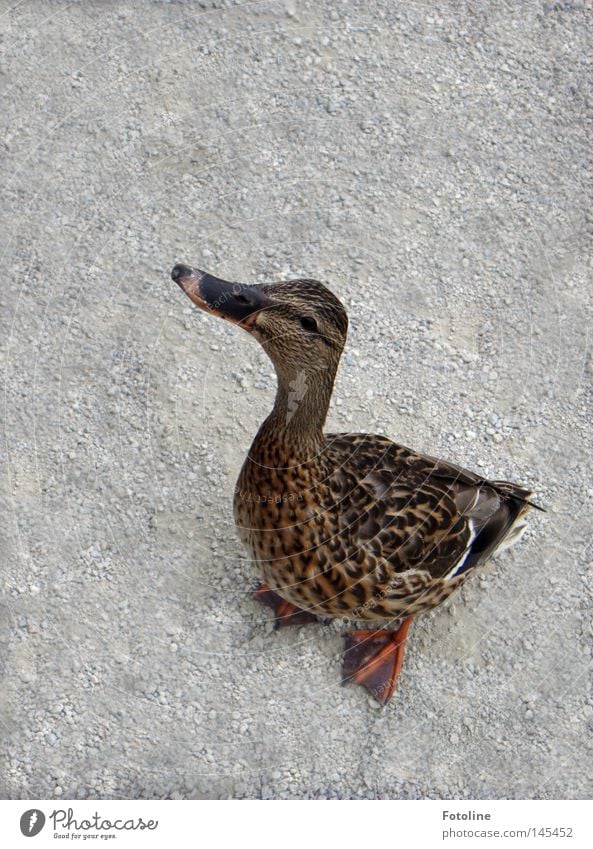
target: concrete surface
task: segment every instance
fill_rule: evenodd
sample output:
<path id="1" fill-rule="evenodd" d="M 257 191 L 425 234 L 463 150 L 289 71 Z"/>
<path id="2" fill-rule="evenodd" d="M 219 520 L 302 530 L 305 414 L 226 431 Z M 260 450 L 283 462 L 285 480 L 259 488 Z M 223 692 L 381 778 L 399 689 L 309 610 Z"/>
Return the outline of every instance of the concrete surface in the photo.
<path id="1" fill-rule="evenodd" d="M 592 438 L 590 138 L 591 5 L 577 2 L 271 2 L 2 2 L 1 326 L 6 384 L 2 410 L 1 647 L 2 795 L 15 797 L 588 797 L 593 792 L 591 731 L 592 541 Z M 361 688 L 339 686 L 340 628 L 311 626 L 274 635 L 249 593 L 257 577 L 235 537 L 230 510 L 234 481 L 247 447 L 273 399 L 272 369 L 252 339 L 192 308 L 168 277 L 175 261 L 187 261 L 232 280 L 272 280 L 305 273 L 328 282 L 349 307 L 351 329 L 328 425 L 331 430 L 373 430 L 492 475 L 531 484 L 549 513 L 534 516 L 524 542 L 492 563 L 448 607 L 416 621 L 399 692 L 386 710 L 377 709 Z"/>

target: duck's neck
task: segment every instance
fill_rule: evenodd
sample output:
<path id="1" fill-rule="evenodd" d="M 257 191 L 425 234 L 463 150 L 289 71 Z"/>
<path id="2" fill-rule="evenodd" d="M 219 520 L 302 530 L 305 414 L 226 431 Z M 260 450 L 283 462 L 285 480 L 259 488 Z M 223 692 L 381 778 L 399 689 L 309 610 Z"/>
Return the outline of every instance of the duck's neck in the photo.
<path id="1" fill-rule="evenodd" d="M 271 438 L 295 458 L 308 457 L 320 450 L 324 440 L 323 429 L 331 398 L 335 377 L 336 369 L 321 367 L 309 372 L 277 369 L 278 387 L 273 409 L 260 430 L 260 435 Z"/>

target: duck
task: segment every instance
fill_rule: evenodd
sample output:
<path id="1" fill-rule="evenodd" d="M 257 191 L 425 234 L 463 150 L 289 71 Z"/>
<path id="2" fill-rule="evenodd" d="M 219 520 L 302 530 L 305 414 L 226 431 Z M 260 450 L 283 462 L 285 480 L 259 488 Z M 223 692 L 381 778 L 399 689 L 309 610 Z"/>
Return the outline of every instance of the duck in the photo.
<path id="1" fill-rule="evenodd" d="M 278 380 L 274 406 L 259 428 L 239 473 L 233 500 L 234 521 L 240 537 L 261 578 L 253 597 L 272 609 L 276 627 L 339 619 L 354 624 L 344 634 L 342 681 L 362 685 L 381 706 L 388 703 L 396 689 L 413 618 L 442 604 L 494 555 L 518 540 L 525 529 L 527 514 L 533 509 L 541 510 L 526 487 L 502 480 L 491 480 L 448 461 L 429 456 L 372 433 L 324 433 L 324 428 L 338 367 L 347 338 L 348 316 L 340 299 L 323 283 L 309 278 L 259 284 L 229 282 L 186 264 L 176 264 L 170 276 L 200 310 L 239 326 L 257 340 L 271 360 Z"/>

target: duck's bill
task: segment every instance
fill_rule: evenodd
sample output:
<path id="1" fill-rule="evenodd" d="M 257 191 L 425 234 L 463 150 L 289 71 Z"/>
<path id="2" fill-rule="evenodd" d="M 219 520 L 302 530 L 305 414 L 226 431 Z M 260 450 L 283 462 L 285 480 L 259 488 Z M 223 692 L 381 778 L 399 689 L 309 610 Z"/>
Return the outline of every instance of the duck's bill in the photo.
<path id="1" fill-rule="evenodd" d="M 193 303 L 205 311 L 238 324 L 248 330 L 252 330 L 258 313 L 272 303 L 258 286 L 250 286 L 225 281 L 198 269 L 179 264 L 172 269 L 171 276 Z"/>

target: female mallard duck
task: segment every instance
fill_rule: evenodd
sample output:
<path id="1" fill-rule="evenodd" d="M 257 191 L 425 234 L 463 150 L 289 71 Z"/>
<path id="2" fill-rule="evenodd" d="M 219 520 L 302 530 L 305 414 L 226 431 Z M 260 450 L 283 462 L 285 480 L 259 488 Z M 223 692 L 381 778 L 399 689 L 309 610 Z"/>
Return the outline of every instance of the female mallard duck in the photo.
<path id="1" fill-rule="evenodd" d="M 488 480 L 455 465 L 413 451 L 379 435 L 322 433 L 339 361 L 346 340 L 348 321 L 343 305 L 324 285 L 310 278 L 269 285 L 233 284 L 184 265 L 175 265 L 171 276 L 198 307 L 241 326 L 259 341 L 275 366 L 279 385 L 273 410 L 259 429 L 239 475 L 234 500 L 235 521 L 242 540 L 265 580 L 254 596 L 274 609 L 278 624 L 301 624 L 321 616 L 373 621 L 404 619 L 397 630 L 356 630 L 345 635 L 344 678 L 365 686 L 382 705 L 392 697 L 401 667 L 411 618 L 442 603 L 490 556 L 519 537 L 531 504 L 529 490 L 511 483 Z"/>

